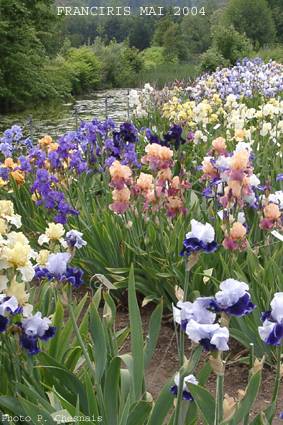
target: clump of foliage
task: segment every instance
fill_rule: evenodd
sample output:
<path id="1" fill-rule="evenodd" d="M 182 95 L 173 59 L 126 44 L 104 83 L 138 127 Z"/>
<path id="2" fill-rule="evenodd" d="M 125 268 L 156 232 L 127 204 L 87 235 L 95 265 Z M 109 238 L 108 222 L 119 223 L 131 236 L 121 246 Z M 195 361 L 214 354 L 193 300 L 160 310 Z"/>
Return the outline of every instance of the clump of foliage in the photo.
<path id="1" fill-rule="evenodd" d="M 226 60 L 229 65 L 234 65 L 237 60 L 247 57 L 251 54 L 252 50 L 252 46 L 250 40 L 244 35 L 235 30 L 233 26 L 227 27 L 216 27 L 213 32 L 213 48 Z M 224 65 L 220 60 L 218 66 Z"/>
<path id="2" fill-rule="evenodd" d="M 148 48 L 141 52 L 141 56 L 144 62 L 144 65 L 145 69 L 151 69 L 156 67 L 157 66 L 165 63 L 164 52 L 164 48 L 162 47 L 157 46 L 153 46 L 149 48 Z"/>
<path id="3" fill-rule="evenodd" d="M 201 65 L 200 63 L 201 72 L 202 71 L 213 72 L 217 67 L 222 66 L 224 66 L 222 67 L 228 66 L 229 63 L 219 51 L 214 47 L 213 47 L 209 49 L 202 55 Z"/>
<path id="4" fill-rule="evenodd" d="M 72 49 L 67 52 L 66 59 L 66 64 L 70 70 L 70 74 L 73 78 L 72 83 L 72 94 L 79 94 L 88 91 L 88 90 L 97 88 L 98 84 L 100 80 L 100 71 L 101 65 L 96 56 L 89 47 L 82 47 L 78 49 Z"/>
<path id="5" fill-rule="evenodd" d="M 130 48 L 124 43 L 118 43 L 113 41 L 107 45 L 103 43 L 101 39 L 98 38 L 92 47 L 93 51 L 97 56 L 101 63 L 102 83 L 103 86 L 114 87 L 122 87 L 134 85 L 138 74 L 143 69 L 143 60 L 136 48 Z"/>

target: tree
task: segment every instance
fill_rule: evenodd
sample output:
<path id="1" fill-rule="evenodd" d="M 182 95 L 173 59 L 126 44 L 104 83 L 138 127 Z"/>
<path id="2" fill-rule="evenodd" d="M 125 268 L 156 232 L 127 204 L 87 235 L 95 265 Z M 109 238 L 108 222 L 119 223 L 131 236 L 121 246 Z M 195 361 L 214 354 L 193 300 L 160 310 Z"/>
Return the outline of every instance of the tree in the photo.
<path id="1" fill-rule="evenodd" d="M 103 27 L 103 38 L 108 42 L 115 39 L 118 42 L 122 42 L 128 37 L 131 26 L 131 23 L 132 17 L 128 17 L 110 16 L 112 17 L 104 18 Z"/>
<path id="2" fill-rule="evenodd" d="M 159 46 L 164 47 L 164 55 L 167 61 L 174 62 L 183 61 L 187 59 L 187 54 L 188 50 L 185 41 L 184 37 L 181 31 L 180 24 L 174 21 L 168 16 L 167 16 L 159 20 L 153 38 L 153 46 Z"/>
<path id="3" fill-rule="evenodd" d="M 173 24 L 172 20 L 169 16 L 165 16 L 160 19 L 156 25 L 155 30 L 153 37 L 153 45 L 160 46 L 164 46 L 164 35 L 168 28 Z"/>
<path id="4" fill-rule="evenodd" d="M 271 11 L 266 0 L 230 0 L 225 13 L 225 18 L 228 24 L 233 25 L 235 29 L 241 33 L 245 33 L 252 41 L 256 48 L 272 43 L 275 35 L 275 27 Z"/>
<path id="5" fill-rule="evenodd" d="M 140 54 L 143 59 L 144 63 L 144 67 L 147 69 L 155 68 L 156 66 L 164 64 L 165 60 L 164 53 L 164 47 L 154 46 L 151 47 L 146 49 L 141 52 Z"/>
<path id="6" fill-rule="evenodd" d="M 283 1 L 281 0 L 268 0 L 269 5 L 271 9 L 273 18 L 275 24 L 276 30 L 276 36 L 278 41 L 282 43 L 283 43 Z"/>
<path id="7" fill-rule="evenodd" d="M 180 29 L 180 24 L 172 22 L 165 32 L 163 38 L 164 48 L 164 52 L 165 56 L 168 60 L 172 62 L 179 61 L 185 61 L 187 58 L 187 47 L 184 39 Z"/>
<path id="8" fill-rule="evenodd" d="M 150 21 L 147 17 L 136 17 L 132 23 L 131 28 L 129 34 L 129 46 L 134 47 L 140 50 L 144 50 L 150 46 L 153 34 L 154 27 L 152 24 L 152 17 Z"/>
<path id="9" fill-rule="evenodd" d="M 196 54 L 202 53 L 208 49 L 211 44 L 211 33 L 209 20 L 207 16 L 198 15 L 196 16 L 189 15 L 184 17 L 181 23 L 181 29 L 184 39 L 189 51 Z"/>
<path id="10" fill-rule="evenodd" d="M 48 0 L 0 0 L 0 110 L 7 110 L 13 107 L 22 107 L 36 97 L 39 99 L 52 95 L 52 88 L 49 87 L 43 71 L 43 68 L 48 56 L 54 49 L 44 35 L 48 31 L 55 28 L 57 20 L 51 9 L 52 2 Z"/>

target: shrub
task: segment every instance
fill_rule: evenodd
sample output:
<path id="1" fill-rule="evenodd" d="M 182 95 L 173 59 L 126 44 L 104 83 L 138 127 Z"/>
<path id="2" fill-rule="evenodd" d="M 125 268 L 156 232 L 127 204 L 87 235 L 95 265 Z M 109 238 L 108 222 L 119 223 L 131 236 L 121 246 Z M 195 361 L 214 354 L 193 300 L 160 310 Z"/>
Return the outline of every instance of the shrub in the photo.
<path id="1" fill-rule="evenodd" d="M 51 61 L 45 66 L 44 71 L 45 77 L 48 82 L 48 84 L 53 90 L 53 94 L 55 98 L 60 98 L 62 99 L 72 95 L 73 87 L 73 81 L 75 77 L 74 73 L 71 68 L 66 61 L 62 56 L 58 56 L 55 60 Z"/>
<path id="2" fill-rule="evenodd" d="M 100 39 L 97 38 L 92 48 L 101 63 L 102 83 L 104 86 L 117 87 L 125 87 L 137 84 L 136 83 L 137 74 L 143 69 L 143 61 L 137 49 L 128 47 L 123 43 L 117 43 L 116 41 L 112 41 L 107 47 Z"/>
<path id="3" fill-rule="evenodd" d="M 235 64 L 238 59 L 241 59 L 250 55 L 252 51 L 252 46 L 250 40 L 244 35 L 235 30 L 233 26 L 227 27 L 221 27 L 219 26 L 214 29 L 213 34 L 213 45 L 216 49 L 223 57 L 226 60 L 231 64 Z M 218 64 L 222 66 L 222 63 Z"/>
<path id="4" fill-rule="evenodd" d="M 95 54 L 90 48 L 86 47 L 82 47 L 78 49 L 71 49 L 67 52 L 66 59 L 66 64 L 69 69 L 69 73 L 72 77 L 72 94 L 79 94 L 83 92 L 97 88 L 100 78 L 101 66 Z"/>
<path id="5" fill-rule="evenodd" d="M 154 46 L 149 48 L 148 48 L 141 52 L 140 54 L 144 62 L 144 66 L 147 70 L 155 68 L 159 65 L 163 64 L 165 63 L 164 54 L 164 47 Z"/>
<path id="6" fill-rule="evenodd" d="M 213 47 L 209 49 L 201 56 L 201 62 L 200 66 L 201 70 L 207 72 L 205 71 L 211 72 L 215 71 L 217 67 L 222 66 L 227 66 L 228 62 L 218 50 L 214 47 Z"/>

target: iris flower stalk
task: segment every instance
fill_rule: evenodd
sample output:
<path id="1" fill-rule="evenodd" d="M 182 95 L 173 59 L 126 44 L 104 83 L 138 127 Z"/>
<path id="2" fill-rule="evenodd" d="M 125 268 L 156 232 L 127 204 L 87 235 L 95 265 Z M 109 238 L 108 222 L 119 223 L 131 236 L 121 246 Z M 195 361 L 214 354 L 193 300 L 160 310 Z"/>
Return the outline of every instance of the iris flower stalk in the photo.
<path id="1" fill-rule="evenodd" d="M 272 404 L 276 405 L 278 399 L 280 386 L 281 378 L 281 360 L 282 350 L 282 346 L 280 343 L 280 345 L 276 347 L 276 371 L 275 384 L 272 397 Z M 275 415 L 275 414 L 274 414 L 271 419 L 271 424 Z"/>
<path id="2" fill-rule="evenodd" d="M 182 400 L 184 379 L 188 372 L 183 371 L 183 367 L 185 362 L 184 349 L 184 343 L 185 333 L 180 325 L 179 348 L 179 355 L 180 377 L 178 389 L 177 400 L 173 425 L 179 425 L 179 416 L 180 418 Z M 187 301 L 188 295 L 189 284 L 190 272 L 191 264 L 195 264 L 197 262 L 198 254 L 194 253 L 191 257 L 185 257 L 185 278 L 184 285 L 183 302 Z M 202 350 L 200 345 L 194 350 L 193 350 L 191 355 L 190 362 L 191 362 L 195 354 L 196 354 L 200 351 L 201 354 Z M 195 258 L 192 260 L 193 255 Z M 189 262 L 192 261 L 192 263 Z"/>
<path id="3" fill-rule="evenodd" d="M 223 410 L 224 388 L 224 363 L 222 357 L 222 353 L 220 350 L 217 354 L 218 359 L 219 363 L 221 366 L 217 372 L 216 386 L 215 415 L 214 421 L 214 425 L 218 425 L 222 422 L 223 418 Z"/>
<path id="4" fill-rule="evenodd" d="M 194 369 L 198 363 L 200 359 L 202 351 L 202 348 L 200 344 L 193 349 L 189 360 L 185 362 L 184 363 L 180 369 L 179 385 L 178 386 L 177 400 L 174 417 L 173 425 L 177 425 L 182 424 L 185 422 L 180 420 L 181 418 L 180 417 L 182 413 L 183 392 L 184 380 L 187 375 L 192 373 Z M 187 405 L 188 401 L 183 401 L 187 404 L 184 406 L 188 407 Z M 186 412 L 187 414 L 187 410 L 186 408 Z"/>
<path id="5" fill-rule="evenodd" d="M 173 425 L 177 425 L 179 424 L 179 420 L 181 409 L 182 398 L 185 373 L 181 371 L 180 374 L 179 384 L 178 388 L 177 401 L 175 412 L 174 421 Z M 189 284 L 189 274 L 190 270 L 189 263 L 189 258 L 185 256 L 185 277 L 184 288 L 183 299 L 184 303 L 187 300 Z M 185 334 L 180 325 L 179 347 L 179 364 L 180 370 L 183 366 L 184 362 L 184 340 Z"/>
<path id="6" fill-rule="evenodd" d="M 253 377 L 252 376 L 252 369 L 254 365 L 255 357 L 254 348 L 254 344 L 252 343 L 250 343 L 250 347 L 249 362 L 249 378 Z M 248 425 L 249 423 L 249 413 L 244 417 L 243 421 L 243 425 Z"/>
<path id="7" fill-rule="evenodd" d="M 89 368 L 92 375 L 93 375 L 94 379 L 96 379 L 96 376 L 95 369 L 91 361 L 86 347 L 84 343 L 77 324 L 75 315 L 73 307 L 72 290 L 71 285 L 68 289 L 68 306 L 71 320 L 75 334 L 81 347 L 87 364 Z"/>
<path id="8" fill-rule="evenodd" d="M 185 278 L 184 287 L 183 302 L 187 301 L 189 284 L 189 275 L 190 273 L 189 260 L 190 259 L 186 258 L 185 263 Z M 179 365 L 180 369 L 183 365 L 184 361 L 184 342 L 185 334 L 180 325 L 179 349 Z"/>
<path id="9" fill-rule="evenodd" d="M 80 333 L 79 327 L 78 327 L 74 310 L 73 306 L 72 289 L 71 285 L 68 289 L 68 307 L 70 315 L 71 320 L 75 334 L 78 340 L 79 344 L 81 348 L 87 364 L 89 368 L 90 372 L 93 377 L 96 386 L 96 390 L 97 396 L 102 404 L 100 405 L 103 405 L 103 396 L 101 388 L 101 386 L 97 380 L 97 378 L 95 368 L 89 356 L 87 348 L 84 342 Z"/>

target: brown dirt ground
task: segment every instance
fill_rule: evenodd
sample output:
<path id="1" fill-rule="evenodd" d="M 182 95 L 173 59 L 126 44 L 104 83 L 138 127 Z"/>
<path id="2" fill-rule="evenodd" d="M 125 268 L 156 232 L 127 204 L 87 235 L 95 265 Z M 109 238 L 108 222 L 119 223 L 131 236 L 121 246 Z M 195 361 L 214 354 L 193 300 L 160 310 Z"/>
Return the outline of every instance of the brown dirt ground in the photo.
<path id="1" fill-rule="evenodd" d="M 178 369 L 178 357 L 174 331 L 172 321 L 168 321 L 162 325 L 157 347 L 150 365 L 146 372 L 146 377 L 147 389 L 152 395 L 154 399 L 168 380 L 175 374 Z M 245 389 L 248 377 L 248 367 L 238 362 L 232 361 L 226 365 L 225 382 L 225 392 L 230 396 L 236 396 L 239 389 Z M 251 414 L 252 416 L 267 407 L 271 397 L 275 377 L 274 371 L 267 367 L 263 370 L 262 386 L 257 401 Z M 127 311 L 119 311 L 117 318 L 117 329 L 123 328 L 129 324 Z M 150 314 L 150 310 L 146 309 L 141 312 L 146 336 Z M 233 359 L 240 358 L 239 354 L 242 349 L 234 340 L 232 344 Z M 215 391 L 215 375 L 212 374 L 209 379 L 207 387 L 212 393 Z M 278 413 L 283 410 L 283 386 L 281 386 L 278 404 Z M 130 352 L 129 341 L 126 341 L 122 349 L 123 352 Z M 279 419 L 278 416 L 273 421 L 273 425 L 281 425 L 283 421 Z M 187 357 L 189 354 L 189 343 L 186 349 Z"/>

